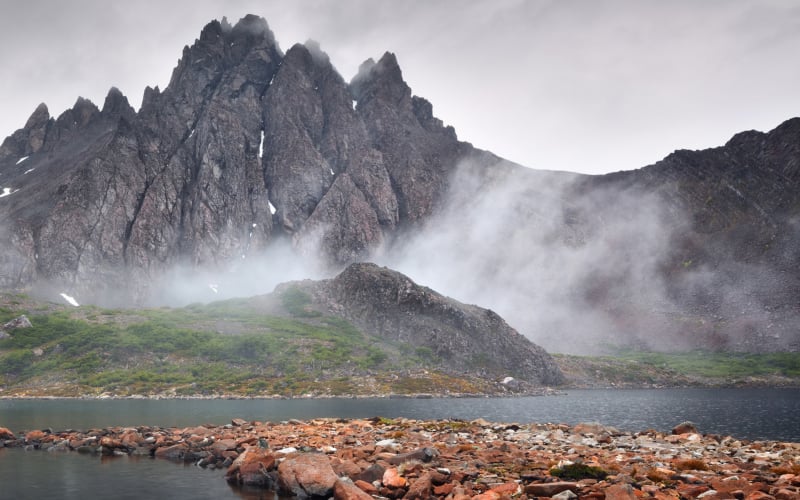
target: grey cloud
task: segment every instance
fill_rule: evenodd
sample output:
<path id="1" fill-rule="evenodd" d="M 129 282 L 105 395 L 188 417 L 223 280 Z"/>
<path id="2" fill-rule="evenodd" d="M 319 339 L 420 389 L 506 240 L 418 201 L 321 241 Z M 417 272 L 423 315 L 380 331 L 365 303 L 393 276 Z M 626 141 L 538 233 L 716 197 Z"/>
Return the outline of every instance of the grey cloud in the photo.
<path id="1" fill-rule="evenodd" d="M 745 0 L 698 2 L 685 0 L 674 2 L 620 0 L 609 2 L 518 1 L 478 2 L 412 0 L 401 2 L 355 0 L 283 2 L 258 0 L 157 2 L 148 0 L 128 4 L 90 0 L 55 2 L 33 0 L 3 4 L 4 29 L 0 33 L 0 64 L 6 76 L 0 83 L 0 136 L 5 137 L 22 125 L 38 103 L 45 101 L 56 116 L 82 95 L 98 104 L 112 85 L 120 88 L 137 107 L 146 85 L 164 87 L 184 45 L 192 43 L 206 22 L 226 16 L 233 22 L 250 12 L 265 17 L 282 48 L 310 39 L 318 40 L 345 80 L 354 76 L 361 62 L 389 50 L 396 53 L 413 93 L 430 99 L 435 113 L 446 123 L 454 126 L 462 139 L 529 167 L 594 172 L 636 168 L 657 161 L 676 148 L 698 149 L 722 144 L 735 132 L 747 129 L 768 130 L 787 118 L 800 114 L 800 67 L 793 63 L 800 48 L 800 9 L 790 0 L 753 3 Z"/>

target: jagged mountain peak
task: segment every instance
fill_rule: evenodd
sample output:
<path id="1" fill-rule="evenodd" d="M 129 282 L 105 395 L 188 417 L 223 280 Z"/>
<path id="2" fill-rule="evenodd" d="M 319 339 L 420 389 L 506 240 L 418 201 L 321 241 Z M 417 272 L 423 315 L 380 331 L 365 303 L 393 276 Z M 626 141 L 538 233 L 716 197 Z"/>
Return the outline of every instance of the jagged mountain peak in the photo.
<path id="1" fill-rule="evenodd" d="M 357 74 L 351 81 L 351 86 L 353 94 L 358 101 L 367 101 L 376 97 L 387 100 L 392 103 L 403 104 L 410 102 L 411 90 L 405 81 L 395 55 L 391 52 L 387 52 L 376 62 L 370 58 L 361 65 Z"/>
<path id="2" fill-rule="evenodd" d="M 47 122 L 50 118 L 48 107 L 45 103 L 40 103 L 35 109 L 26 122 L 23 128 L 29 130 L 37 127 Z"/>
<path id="3" fill-rule="evenodd" d="M 134 119 L 136 112 L 134 108 L 130 105 L 126 96 L 116 87 L 112 87 L 107 93 L 101 112 L 103 115 L 124 117 L 130 120 Z"/>

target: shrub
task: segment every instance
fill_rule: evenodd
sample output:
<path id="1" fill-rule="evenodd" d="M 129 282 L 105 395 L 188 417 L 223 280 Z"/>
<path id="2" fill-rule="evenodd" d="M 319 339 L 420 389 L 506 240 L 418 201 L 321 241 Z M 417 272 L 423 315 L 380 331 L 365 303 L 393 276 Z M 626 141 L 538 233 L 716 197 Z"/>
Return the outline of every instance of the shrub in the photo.
<path id="1" fill-rule="evenodd" d="M 608 476 L 608 472 L 600 468 L 580 463 L 574 463 L 554 468 L 549 471 L 551 475 L 559 478 L 572 480 L 591 479 L 603 480 Z"/>

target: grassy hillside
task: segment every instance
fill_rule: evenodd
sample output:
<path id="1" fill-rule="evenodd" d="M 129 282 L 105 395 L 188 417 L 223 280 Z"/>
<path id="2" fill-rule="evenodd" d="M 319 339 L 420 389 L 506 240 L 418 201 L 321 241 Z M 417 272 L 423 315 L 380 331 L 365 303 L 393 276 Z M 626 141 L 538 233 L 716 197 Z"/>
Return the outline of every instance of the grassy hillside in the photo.
<path id="1" fill-rule="evenodd" d="M 290 288 L 279 297 L 231 300 L 182 308 L 111 310 L 89 306 L 76 308 L 36 302 L 25 296 L 2 296 L 0 324 L 26 313 L 34 327 L 11 331 L 12 337 L 0 340 L 0 395 L 50 395 L 71 396 L 107 393 L 118 395 L 149 394 L 178 395 L 305 395 L 446 392 L 492 392 L 491 381 L 442 373 L 429 352 L 367 336 L 340 318 L 325 316 L 309 308 L 310 299 L 302 291 Z"/>
<path id="2" fill-rule="evenodd" d="M 34 326 L 11 331 L 11 338 L 0 339 L 0 396 L 45 396 L 118 395 L 209 396 L 214 395 L 269 396 L 399 394 L 422 393 L 464 393 L 503 394 L 503 386 L 459 366 L 459 372 L 442 370 L 443 362 L 429 349 L 369 337 L 344 320 L 319 313 L 310 307 L 310 298 L 299 289 L 291 288 L 278 295 L 224 301 L 181 308 L 115 310 L 86 306 L 77 308 L 35 301 L 24 295 L 0 295 L 0 325 L 25 313 Z M 596 357 L 555 355 L 556 361 L 568 379 L 567 387 L 647 387 L 765 385 L 800 386 L 800 353 L 747 354 L 698 352 L 680 353 L 649 353 L 622 350 L 611 356 Z"/>
<path id="3" fill-rule="evenodd" d="M 800 353 L 735 353 L 700 351 L 673 353 L 644 352 L 625 350 L 606 356 L 589 356 L 553 355 L 572 387 L 671 387 L 694 386 L 728 387 L 743 386 L 783 386 L 800 387 Z"/>

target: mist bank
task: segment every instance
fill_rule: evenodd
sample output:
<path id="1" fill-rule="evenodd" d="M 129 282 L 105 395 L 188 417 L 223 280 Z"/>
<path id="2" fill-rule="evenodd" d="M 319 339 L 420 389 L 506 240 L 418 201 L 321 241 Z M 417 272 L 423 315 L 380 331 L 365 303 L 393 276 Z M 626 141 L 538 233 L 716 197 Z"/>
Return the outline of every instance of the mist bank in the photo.
<path id="1" fill-rule="evenodd" d="M 458 299 L 494 309 L 521 332 L 553 353 L 611 353 L 624 346 L 650 350 L 716 349 L 730 351 L 800 350 L 799 319 L 791 298 L 797 289 L 795 274 L 786 264 L 788 255 L 796 254 L 796 218 L 788 227 L 794 234 L 752 236 L 762 225 L 742 219 L 725 230 L 707 231 L 698 225 L 693 199 L 667 183 L 653 189 L 636 177 L 648 173 L 648 169 L 611 176 L 594 177 L 557 172 L 535 171 L 500 163 L 486 170 L 464 162 L 454 174 L 444 207 L 420 231 L 400 239 L 378 260 Z M 706 193 L 705 207 L 714 207 L 713 193 Z M 772 231 L 783 232 L 787 227 L 772 227 Z M 772 247 L 759 241 L 767 238 Z"/>

